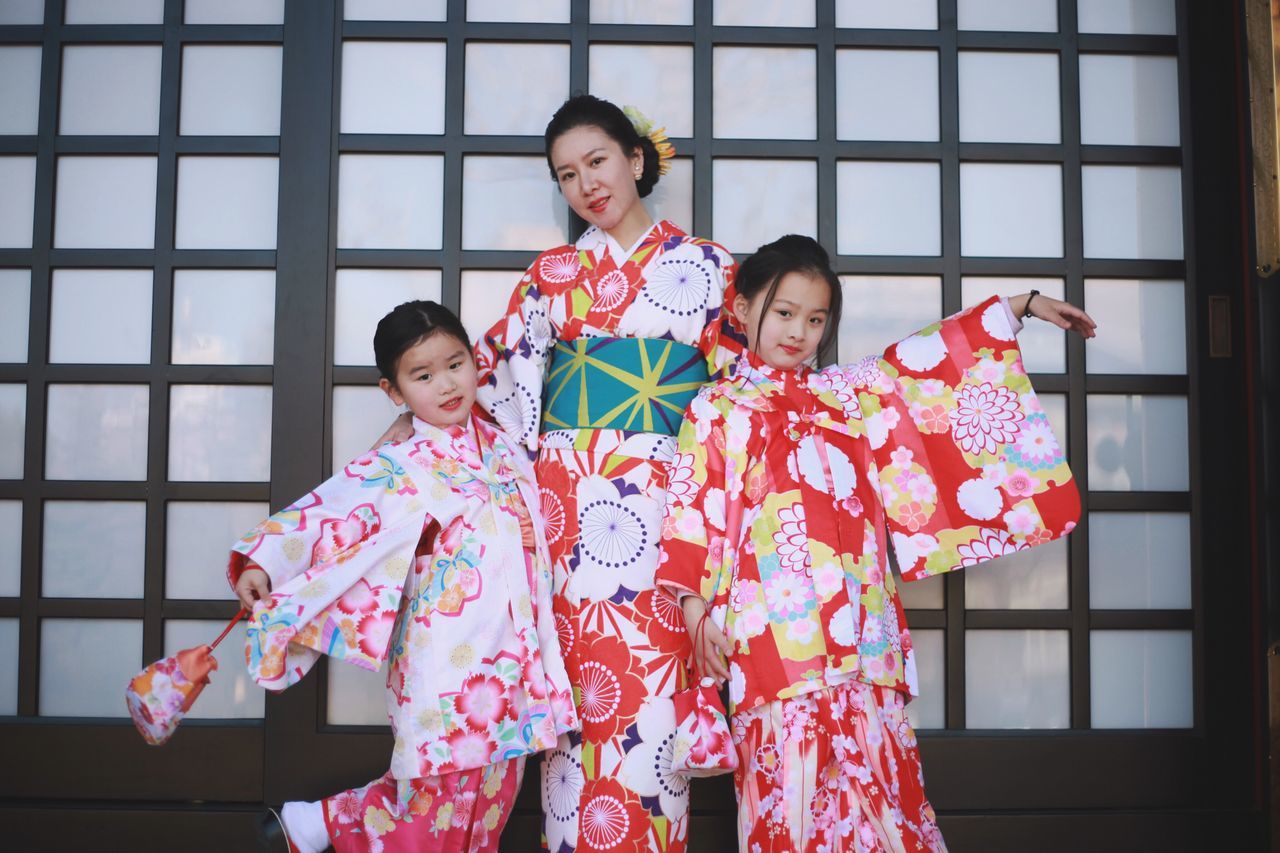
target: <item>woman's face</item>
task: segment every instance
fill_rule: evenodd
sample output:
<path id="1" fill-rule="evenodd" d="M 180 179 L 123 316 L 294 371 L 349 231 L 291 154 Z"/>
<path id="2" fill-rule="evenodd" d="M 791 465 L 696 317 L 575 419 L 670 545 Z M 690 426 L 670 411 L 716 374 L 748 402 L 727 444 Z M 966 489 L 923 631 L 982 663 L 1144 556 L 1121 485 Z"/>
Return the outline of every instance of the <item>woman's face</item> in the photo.
<path id="1" fill-rule="evenodd" d="M 643 158 L 638 149 L 629 155 L 609 136 L 598 127 L 587 125 L 573 128 L 560 135 L 552 145 L 551 158 L 561 192 L 570 206 L 581 218 L 611 234 L 639 216 L 647 221 L 648 217 L 640 201 L 635 182 L 643 165 Z"/>

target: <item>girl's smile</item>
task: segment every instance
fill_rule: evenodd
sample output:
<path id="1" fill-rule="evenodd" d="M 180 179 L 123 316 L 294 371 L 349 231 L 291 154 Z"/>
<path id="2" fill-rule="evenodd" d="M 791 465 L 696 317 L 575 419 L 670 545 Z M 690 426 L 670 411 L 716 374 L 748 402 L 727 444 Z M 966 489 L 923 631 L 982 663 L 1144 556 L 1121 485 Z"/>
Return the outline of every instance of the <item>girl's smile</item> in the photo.
<path id="1" fill-rule="evenodd" d="M 740 294 L 734 299 L 733 312 L 746 330 L 749 349 L 759 355 L 769 366 L 780 369 L 792 369 L 811 360 L 819 347 L 829 319 L 831 296 L 830 285 L 821 277 L 800 272 L 789 272 L 779 280 L 771 302 L 768 297 L 770 289 L 766 288 L 749 300 Z"/>

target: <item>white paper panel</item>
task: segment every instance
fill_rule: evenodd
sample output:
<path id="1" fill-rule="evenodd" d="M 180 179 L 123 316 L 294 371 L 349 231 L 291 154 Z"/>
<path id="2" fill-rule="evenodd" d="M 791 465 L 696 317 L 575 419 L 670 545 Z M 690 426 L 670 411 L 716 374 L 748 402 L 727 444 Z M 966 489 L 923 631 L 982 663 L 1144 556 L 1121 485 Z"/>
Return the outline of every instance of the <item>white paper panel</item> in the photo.
<path id="1" fill-rule="evenodd" d="M 239 249 L 275 249 L 276 241 L 279 162 L 277 157 L 222 157 L 184 156 L 178 158 L 178 181 L 176 223 L 176 248 Z"/>
<path id="2" fill-rule="evenodd" d="M 378 386 L 336 386 L 334 390 L 332 414 L 333 421 L 332 470 L 337 473 L 351 460 L 369 451 L 371 447 L 392 423 L 401 411 Z"/>
<path id="3" fill-rule="evenodd" d="M 1090 635 L 1091 719 L 1093 728 L 1190 728 L 1194 723 L 1192 681 L 1192 636 L 1190 631 L 1092 631 Z"/>
<path id="4" fill-rule="evenodd" d="M 1186 357 L 1185 293 L 1183 282 L 1174 280 L 1085 279 L 1085 307 L 1099 325 L 1099 336 L 1086 342 L 1087 366 L 1090 373 L 1184 374 L 1187 368 Z"/>
<path id="5" fill-rule="evenodd" d="M 1061 142 L 1058 54 L 1049 52 L 1029 53 L 986 51 L 959 51 L 960 141 L 965 142 L 1001 142 L 1056 143 Z"/>
<path id="6" fill-rule="evenodd" d="M 0 5 L 0 25 L 42 25 L 44 18 L 45 4 L 44 0 L 8 0 Z"/>
<path id="7" fill-rule="evenodd" d="M 541 137 L 551 116 L 569 95 L 570 45 L 554 43 L 519 43 L 469 42 L 466 48 L 466 74 L 464 120 L 465 133 L 472 134 L 528 135 Z M 512 86 L 512 69 L 518 69 L 522 85 Z"/>
<path id="8" fill-rule="evenodd" d="M 524 274 L 519 270 L 464 270 L 461 274 L 461 304 L 460 317 L 474 345 L 499 320 L 505 316 L 512 294 Z"/>
<path id="9" fill-rule="evenodd" d="M 149 389 L 147 385 L 53 384 L 48 387 L 48 408 L 45 465 L 45 477 L 52 480 L 119 480 L 138 481 L 146 479 L 148 427 Z"/>
<path id="10" fill-rule="evenodd" d="M 57 167 L 54 236 L 54 245 L 58 248 L 154 248 L 156 222 L 156 158 L 152 156 L 64 156 L 58 158 Z"/>
<path id="11" fill-rule="evenodd" d="M 1046 544 L 964 570 L 965 590 L 965 606 L 969 609 L 1066 609 L 1069 605 L 1068 562 L 1067 539 L 1058 539 Z"/>
<path id="12" fill-rule="evenodd" d="M 39 715 L 47 716 L 128 718 L 122 689 L 142 667 L 142 621 L 134 619 L 56 619 L 44 619 L 41 624 L 39 691 Z"/>
<path id="13" fill-rule="evenodd" d="M 31 271 L 27 269 L 0 269 L 0 363 L 22 363 L 28 360 L 28 343 L 30 323 L 30 291 Z"/>
<path id="14" fill-rule="evenodd" d="M 715 47 L 713 51 L 713 136 L 721 138 L 816 139 L 816 52 L 809 48 L 753 47 Z"/>
<path id="15" fill-rule="evenodd" d="M 225 577 L 231 545 L 270 514 L 269 505 L 265 502 L 171 501 L 166 508 L 165 598 L 174 599 L 207 599 L 228 600 L 235 597 Z"/>
<path id="16" fill-rule="evenodd" d="M 184 0 L 184 19 L 186 24 L 207 24 L 278 25 L 283 24 L 284 10 L 284 0 Z"/>
<path id="17" fill-rule="evenodd" d="M 814 0 L 713 0 L 713 24 L 717 26 L 798 27 L 811 27 L 815 25 L 816 17 Z"/>
<path id="18" fill-rule="evenodd" d="M 589 76 L 592 94 L 621 106 L 634 106 L 671 137 L 693 137 L 693 48 L 689 46 L 669 45 L 591 44 L 589 51 Z"/>
<path id="19" fill-rule="evenodd" d="M 447 0 L 344 0 L 343 13 L 346 20 L 432 21 L 445 21 L 447 16 Z"/>
<path id="20" fill-rule="evenodd" d="M 18 674 L 18 661 L 20 649 L 19 630 L 19 620 L 15 618 L 2 618 L 0 622 L 0 673 L 0 716 L 11 716 L 17 714 Z"/>
<path id="21" fill-rule="evenodd" d="M 921 580 L 910 582 L 904 582 L 895 572 L 895 579 L 896 587 L 899 592 L 904 608 L 909 609 L 942 609 L 945 605 L 945 575 L 935 575 Z"/>
<path id="22" fill-rule="evenodd" d="M 1086 144 L 1177 146 L 1180 142 L 1177 58 L 1162 56 L 1133 56 L 1106 54 L 1082 54 L 1079 58 L 1080 77 L 1081 141 Z"/>
<path id="23" fill-rule="evenodd" d="M 961 251 L 967 256 L 1024 257 L 1061 257 L 1063 252 L 1062 168 L 1055 164 L 985 163 L 961 163 Z"/>
<path id="24" fill-rule="evenodd" d="M 841 363 L 853 363 L 868 355 L 879 355 L 892 344 L 937 321 L 941 315 L 941 279 L 929 276 L 842 276 L 843 305 L 838 334 L 838 358 Z"/>
<path id="25" fill-rule="evenodd" d="M 908 718 L 914 729 L 945 729 L 945 704 L 946 694 L 945 671 L 945 632 L 940 630 L 912 630 L 911 638 L 915 655 L 920 694 L 907 705 Z"/>
<path id="26" fill-rule="evenodd" d="M 1062 630 L 967 630 L 965 636 L 966 728 L 973 729 L 1062 729 L 1070 726 L 1069 647 L 1069 632 Z"/>
<path id="27" fill-rule="evenodd" d="M 649 196 L 642 200 L 654 221 L 669 220 L 683 228 L 693 221 L 693 166 L 691 158 L 675 158 L 669 161 L 670 170 L 662 177 Z"/>
<path id="28" fill-rule="evenodd" d="M 140 501 L 59 501 L 44 502 L 41 590 L 42 597 L 141 599 L 143 595 L 146 532 L 146 504 Z"/>
<path id="29" fill-rule="evenodd" d="M 786 233 L 794 233 L 814 236 L 817 232 L 816 194 L 817 190 L 817 169 L 814 161 L 715 159 L 713 163 L 713 239 L 734 252 L 750 252 Z"/>
<path id="30" fill-rule="evenodd" d="M 241 621 L 227 636 L 215 654 L 222 658 L 219 668 L 210 674 L 210 683 L 201 693 L 199 698 L 187 715 L 187 719 L 219 719 L 262 718 L 266 691 L 253 682 L 246 667 L 239 665 L 226 665 L 233 656 L 223 651 L 242 650 L 245 646 L 246 623 Z M 164 622 L 164 647 L 167 655 L 179 650 L 207 644 L 217 637 L 225 626 L 225 621 L 209 620 L 171 620 Z"/>
<path id="31" fill-rule="evenodd" d="M 0 479 L 22 479 L 24 472 L 26 409 L 27 388 L 25 384 L 6 383 L 0 385 Z"/>
<path id="32" fill-rule="evenodd" d="M 936 256 L 941 254 L 940 165 L 933 162 L 843 161 L 837 164 L 837 245 L 839 254 Z"/>
<path id="33" fill-rule="evenodd" d="M 40 84 L 42 47 L 22 45 L 0 47 L 0 134 L 35 135 L 38 130 L 39 92 Z"/>
<path id="34" fill-rule="evenodd" d="M 466 0 L 467 14 L 467 21 L 484 22 L 568 23 L 570 19 L 570 0 Z"/>
<path id="35" fill-rule="evenodd" d="M 938 52 L 933 50 L 860 49 L 839 49 L 836 54 L 836 77 L 837 93 L 836 130 L 838 139 L 866 140 L 935 141 L 939 139 L 939 85 Z"/>
<path id="36" fill-rule="evenodd" d="M 1083 33 L 1134 33 L 1164 35 L 1174 35 L 1176 31 L 1176 0 L 1077 0 L 1078 30 Z"/>
<path id="37" fill-rule="evenodd" d="M 689 25 L 693 24 L 693 0 L 590 0 L 590 22 L 595 23 L 626 24 Z M 591 89 L 595 91 L 594 81 Z"/>
<path id="38" fill-rule="evenodd" d="M 436 155 L 382 155 L 345 154 L 339 157 L 338 248 L 373 248 L 440 249 L 442 244 L 443 157 Z"/>
<path id="39" fill-rule="evenodd" d="M 52 282 L 49 357 L 51 363 L 118 363 L 149 364 L 151 355 L 152 271 L 148 269 L 59 269 L 52 272 Z"/>
<path id="40" fill-rule="evenodd" d="M 1057 0 L 958 0 L 957 5 L 958 30 L 1001 31 L 1057 32 Z"/>
<path id="41" fill-rule="evenodd" d="M 65 24 L 163 24 L 164 0 L 66 0 L 65 13 Z"/>
<path id="42" fill-rule="evenodd" d="M 174 271 L 171 357 L 174 364 L 271 364 L 273 360 L 275 303 L 275 271 L 269 270 L 190 269 Z"/>
<path id="43" fill-rule="evenodd" d="M 1183 397 L 1151 395 L 1112 395 L 1094 394 L 1088 396 L 1089 485 L 1092 490 L 1137 491 L 1187 490 L 1188 486 L 1187 398 Z"/>
<path id="44" fill-rule="evenodd" d="M 441 297 L 441 274 L 438 270 L 385 269 L 339 269 L 336 276 L 335 339 L 334 360 L 339 365 L 375 365 L 373 341 L 377 323 L 400 303 L 417 300 L 439 301 Z"/>
<path id="45" fill-rule="evenodd" d="M 161 60 L 161 47 L 157 45 L 70 45 L 63 48 L 59 122 L 59 133 L 66 135 L 100 134 L 105 135 L 153 135 L 158 134 Z"/>
<path id="46" fill-rule="evenodd" d="M 182 135 L 278 135 L 280 131 L 282 56 L 282 47 L 273 45 L 187 45 L 183 49 L 180 126 Z"/>
<path id="47" fill-rule="evenodd" d="M 387 726 L 386 685 L 387 675 L 386 666 L 376 673 L 342 662 L 329 660 L 328 665 L 326 722 L 331 725 L 352 725 Z"/>
<path id="48" fill-rule="evenodd" d="M 0 156 L 0 184 L 6 191 L 0 195 L 0 248 L 32 248 L 33 234 L 36 158 L 32 156 Z"/>
<path id="49" fill-rule="evenodd" d="M 341 96 L 341 133 L 443 134 L 444 130 L 445 42 L 371 41 L 348 40 L 343 42 Z"/>
<path id="50" fill-rule="evenodd" d="M 191 385 L 175 385 L 170 388 L 168 478 L 174 481 L 240 481 L 261 482 L 269 480 L 272 411 L 272 390 L 269 386 Z"/>
<path id="51" fill-rule="evenodd" d="M 20 595 L 21 587 L 22 518 L 23 508 L 21 500 L 1 500 L 0 505 L 0 597 L 16 597 Z"/>
<path id="52" fill-rule="evenodd" d="M 1089 516 L 1089 589 L 1090 607 L 1097 609 L 1188 609 L 1192 608 L 1190 516 L 1184 513 L 1092 512 Z"/>
<path id="53" fill-rule="evenodd" d="M 937 0 L 896 0 L 890 4 L 882 0 L 836 0 L 836 26 L 844 28 L 904 29 L 937 30 Z"/>
<path id="54" fill-rule="evenodd" d="M 544 157 L 540 156 L 467 156 L 463 163 L 463 249 L 541 250 L 565 243 L 568 227 L 568 209 L 551 179 Z"/>
<path id="55" fill-rule="evenodd" d="M 1066 369 L 1066 333 L 1054 325 L 1033 317 L 1023 319 L 1023 329 L 1017 336 L 1026 369 L 1032 373 L 1063 373 Z M 1064 288 L 1063 279 L 1037 278 L 964 276 L 962 280 L 962 301 L 965 306 L 976 305 L 993 294 L 1007 298 L 1037 290 L 1042 294 L 1057 299 L 1063 299 Z"/>
<path id="56" fill-rule="evenodd" d="M 1182 221 L 1181 170 L 1177 167 L 1149 166 L 1083 166 L 1082 173 L 1084 240 L 1084 255 L 1089 258 L 1178 259 L 1183 258 L 1183 225 Z"/>

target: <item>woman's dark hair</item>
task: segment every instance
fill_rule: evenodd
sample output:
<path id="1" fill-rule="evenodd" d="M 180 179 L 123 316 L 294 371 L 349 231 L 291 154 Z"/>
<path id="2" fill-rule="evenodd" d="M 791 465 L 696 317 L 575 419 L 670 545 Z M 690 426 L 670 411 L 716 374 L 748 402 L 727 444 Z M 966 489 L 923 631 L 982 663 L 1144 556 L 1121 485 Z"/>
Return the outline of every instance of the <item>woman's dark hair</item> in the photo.
<path id="1" fill-rule="evenodd" d="M 458 340 L 469 353 L 471 348 L 468 334 L 458 317 L 449 309 L 433 301 L 417 300 L 400 304 L 379 321 L 374 336 L 375 361 L 381 376 L 391 382 L 395 382 L 398 362 L 403 353 L 421 341 L 437 334 L 446 334 Z"/>
<path id="2" fill-rule="evenodd" d="M 636 183 L 640 198 L 649 196 L 659 179 L 659 156 L 656 148 L 650 139 L 638 133 L 622 109 L 610 102 L 588 94 L 578 94 L 565 101 L 557 110 L 546 127 L 544 134 L 545 153 L 552 180 L 558 182 L 558 176 L 551 158 L 552 147 L 560 136 L 577 127 L 590 126 L 597 127 L 619 145 L 626 157 L 631 157 L 638 147 L 643 152 L 643 171 Z"/>
<path id="3" fill-rule="evenodd" d="M 827 283 L 830 292 L 829 315 L 817 352 L 820 359 L 836 340 L 842 307 L 842 293 L 838 278 L 831 268 L 828 253 L 816 240 L 806 236 L 789 234 L 761 247 L 741 264 L 735 282 L 737 292 L 750 302 L 763 293 L 763 300 L 756 335 L 758 341 L 765 315 L 775 298 L 781 281 L 788 273 L 800 273 L 820 279 Z"/>

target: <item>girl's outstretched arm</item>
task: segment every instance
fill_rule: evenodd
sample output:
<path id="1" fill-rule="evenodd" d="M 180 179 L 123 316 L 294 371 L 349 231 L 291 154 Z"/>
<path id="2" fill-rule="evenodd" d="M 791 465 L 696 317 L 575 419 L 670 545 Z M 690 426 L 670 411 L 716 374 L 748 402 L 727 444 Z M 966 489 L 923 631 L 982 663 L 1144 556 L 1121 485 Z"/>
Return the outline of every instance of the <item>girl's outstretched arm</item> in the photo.
<path id="1" fill-rule="evenodd" d="M 1055 299 L 1037 292 L 1021 294 L 1009 298 L 1010 309 L 1018 319 L 1028 315 L 1028 307 L 1031 315 L 1068 331 L 1074 331 L 1087 339 L 1095 337 L 1097 324 L 1084 310 L 1064 301 Z"/>

